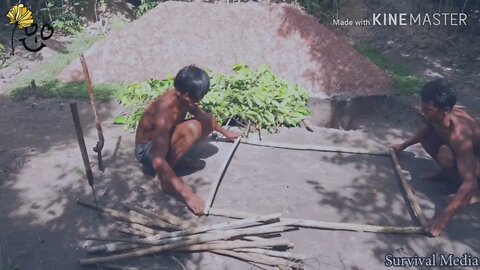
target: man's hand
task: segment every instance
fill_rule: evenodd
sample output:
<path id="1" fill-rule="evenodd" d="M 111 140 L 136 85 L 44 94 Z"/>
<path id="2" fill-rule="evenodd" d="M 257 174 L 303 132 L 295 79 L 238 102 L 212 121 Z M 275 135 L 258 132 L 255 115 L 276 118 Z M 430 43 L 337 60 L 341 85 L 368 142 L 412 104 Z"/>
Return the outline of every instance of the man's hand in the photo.
<path id="1" fill-rule="evenodd" d="M 405 149 L 403 145 L 401 144 L 391 144 L 393 145 L 389 145 L 388 148 L 390 148 L 394 150 L 396 154 L 398 154 L 404 150 Z"/>
<path id="2" fill-rule="evenodd" d="M 433 218 L 428 226 L 427 231 L 431 236 L 435 237 L 440 235 L 443 231 L 448 221 L 444 221 L 440 216 L 436 218 Z"/>
<path id="3" fill-rule="evenodd" d="M 242 134 L 239 134 L 239 133 L 227 130 L 223 135 L 224 135 L 226 139 L 232 142 L 233 142 Z"/>
<path id="4" fill-rule="evenodd" d="M 205 202 L 199 197 L 195 195 L 194 195 L 187 198 L 185 198 L 185 203 L 186 205 L 194 214 L 199 216 L 204 214 L 205 204 Z"/>

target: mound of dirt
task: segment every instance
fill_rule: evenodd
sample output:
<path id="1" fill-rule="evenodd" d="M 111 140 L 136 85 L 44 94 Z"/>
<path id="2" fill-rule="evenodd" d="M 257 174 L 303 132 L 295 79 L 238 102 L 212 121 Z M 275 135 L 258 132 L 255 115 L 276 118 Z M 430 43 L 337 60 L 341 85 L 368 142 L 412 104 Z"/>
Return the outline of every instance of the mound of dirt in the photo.
<path id="1" fill-rule="evenodd" d="M 93 83 L 118 82 L 128 83 L 141 81 L 151 78 L 164 78 L 169 75 L 175 75 L 178 70 L 187 65 L 192 64 L 221 73 L 231 74 L 232 65 L 240 63 L 246 64 L 255 69 L 261 64 L 269 64 L 275 73 L 308 90 L 312 97 L 324 98 L 336 96 L 346 98 L 362 96 L 391 94 L 392 82 L 386 74 L 358 53 L 355 49 L 303 11 L 291 5 L 248 3 L 226 4 L 193 3 L 169 1 L 163 3 L 123 29 L 115 30 L 105 39 L 93 45 L 85 54 Z M 62 81 L 69 82 L 83 80 L 83 72 L 78 59 L 59 74 L 57 78 Z"/>

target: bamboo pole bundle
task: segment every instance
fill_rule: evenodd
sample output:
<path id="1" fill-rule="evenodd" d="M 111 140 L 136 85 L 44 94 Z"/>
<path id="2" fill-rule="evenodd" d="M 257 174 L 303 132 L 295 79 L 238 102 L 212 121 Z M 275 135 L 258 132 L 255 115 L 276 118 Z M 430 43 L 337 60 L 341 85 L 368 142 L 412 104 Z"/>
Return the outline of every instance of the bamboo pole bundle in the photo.
<path id="1" fill-rule="evenodd" d="M 156 245 L 151 247 L 143 248 L 134 251 L 116 255 L 86 259 L 81 259 L 80 262 L 83 265 L 88 265 L 113 261 L 118 260 L 131 258 L 155 254 L 166 251 L 172 250 L 180 247 L 212 241 L 232 238 L 238 236 L 249 234 L 259 234 L 274 231 L 283 231 L 287 228 L 280 226 L 264 225 L 257 228 L 242 229 L 229 231 L 218 233 L 208 233 L 203 235 L 195 236 L 180 237 L 174 240 L 172 238 L 160 240 L 154 244 L 153 242 L 147 244 Z M 114 242 L 122 239 L 112 239 Z M 141 239 L 138 240 L 142 243 Z"/>
<path id="2" fill-rule="evenodd" d="M 88 265 L 97 264 L 103 266 L 107 263 L 118 260 L 168 252 L 201 252 L 206 251 L 236 258 L 263 269 L 285 269 L 303 262 L 301 255 L 296 255 L 289 252 L 271 251 L 273 247 L 292 248 L 294 244 L 285 238 L 263 238 L 258 236 L 278 234 L 289 229 L 280 218 L 281 214 L 277 213 L 266 215 L 253 215 L 247 218 L 207 225 L 184 226 L 190 221 L 184 223 L 176 217 L 172 219 L 167 214 L 167 219 L 174 222 L 170 223 L 147 210 L 136 206 L 128 206 L 130 213 L 105 207 L 99 207 L 86 203 L 78 202 L 78 204 L 107 214 L 120 221 L 121 225 L 117 226 L 117 230 L 130 236 L 128 238 L 108 237 L 86 237 L 86 239 L 106 242 L 102 244 L 86 247 L 87 253 L 98 256 L 79 260 L 82 265 Z M 165 227 L 173 231 L 159 231 L 153 228 Z M 112 265 L 113 269 L 120 266 Z"/>

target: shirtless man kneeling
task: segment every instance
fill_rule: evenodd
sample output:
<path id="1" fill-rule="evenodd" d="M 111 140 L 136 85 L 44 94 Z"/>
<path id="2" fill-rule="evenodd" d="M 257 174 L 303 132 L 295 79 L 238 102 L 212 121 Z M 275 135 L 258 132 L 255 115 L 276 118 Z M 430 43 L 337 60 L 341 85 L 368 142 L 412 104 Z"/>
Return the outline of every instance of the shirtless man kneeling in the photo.
<path id="1" fill-rule="evenodd" d="M 413 137 L 402 143 L 388 146 L 397 153 L 414 144 L 420 143 L 428 153 L 441 167 L 441 171 L 437 176 L 431 178 L 447 177 L 459 182 L 460 186 L 443 211 L 430 222 L 428 230 L 432 236 L 439 236 L 448 223 L 463 206 L 480 202 L 480 193 L 477 180 L 480 176 L 480 123 L 464 110 L 456 106 L 457 96 L 455 91 L 445 79 L 437 79 L 426 84 L 421 91 L 421 106 L 425 124 L 417 130 Z"/>
<path id="2" fill-rule="evenodd" d="M 209 90 L 209 78 L 206 72 L 199 68 L 192 65 L 180 70 L 174 79 L 174 89 L 169 90 L 148 105 L 140 120 L 136 131 L 135 148 L 135 155 L 138 161 L 142 163 L 145 169 L 155 172 L 163 190 L 168 193 L 179 198 L 196 215 L 202 215 L 205 207 L 204 201 L 193 193 L 192 189 L 183 182 L 175 173 L 173 169 L 177 163 L 189 150 L 192 146 L 208 136 L 214 130 L 224 135 L 228 140 L 233 141 L 240 135 L 225 129 L 220 126 L 212 115 L 205 112 L 197 105 Z M 187 112 L 193 115 L 192 119 L 185 120 Z"/>

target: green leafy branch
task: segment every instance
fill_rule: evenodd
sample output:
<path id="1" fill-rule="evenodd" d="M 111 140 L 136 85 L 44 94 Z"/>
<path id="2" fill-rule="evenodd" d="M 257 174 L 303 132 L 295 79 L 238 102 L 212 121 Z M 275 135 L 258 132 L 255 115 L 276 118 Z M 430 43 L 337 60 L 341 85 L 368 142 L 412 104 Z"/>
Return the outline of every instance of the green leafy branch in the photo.
<path id="1" fill-rule="evenodd" d="M 270 68 L 265 65 L 260 66 L 257 71 L 253 71 L 246 65 L 239 65 L 233 67 L 234 74 L 232 76 L 210 73 L 211 89 L 201 102 L 201 106 L 216 117 L 218 122 L 224 124 L 231 118 L 235 124 L 246 126 L 250 122 L 254 127 L 274 133 L 280 126 L 296 126 L 310 114 L 307 107 L 308 95 L 306 91 L 273 74 Z M 167 90 L 173 88 L 173 77 L 163 80 L 149 80 L 142 83 L 130 85 L 118 98 L 118 101 L 131 111 L 123 117 L 118 117 L 115 122 L 119 124 L 125 124 L 128 129 L 135 129 L 146 105 Z"/>

